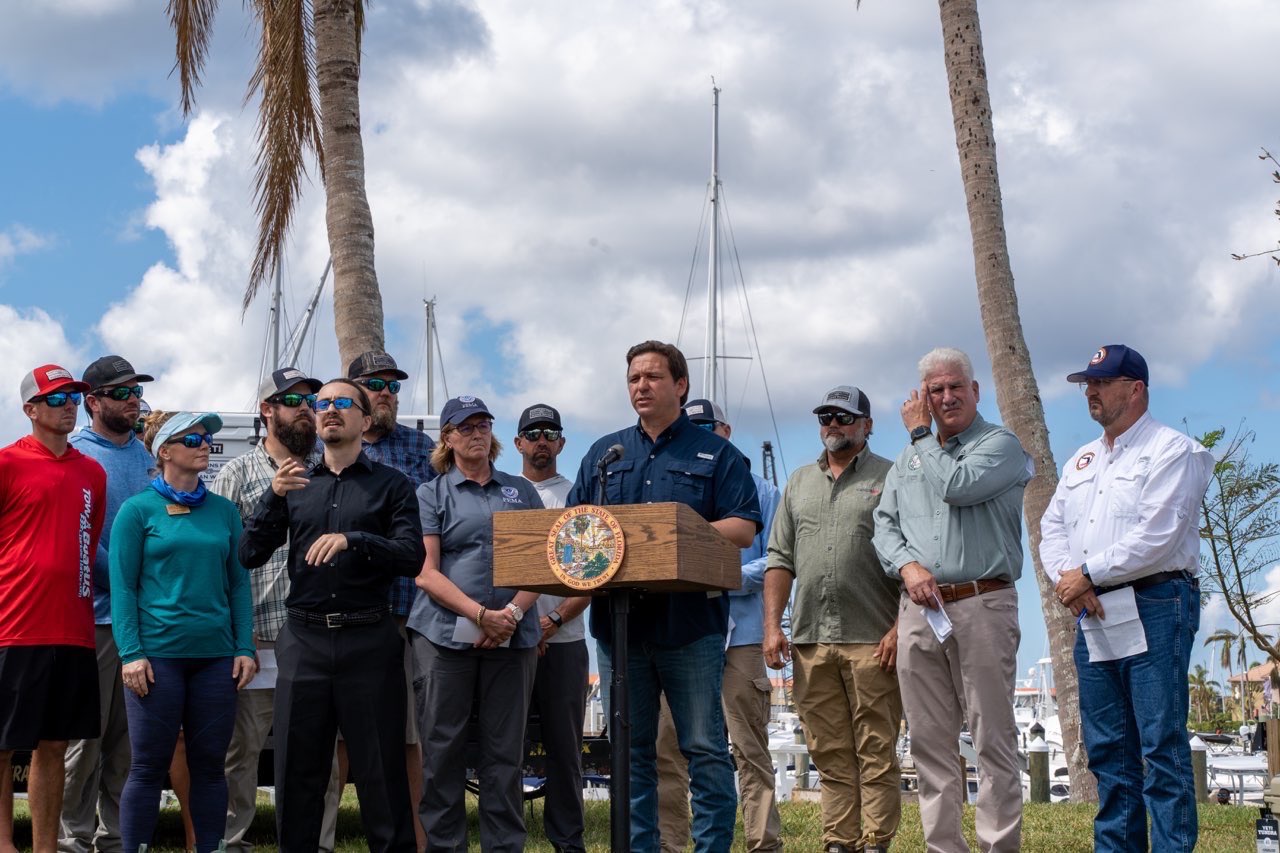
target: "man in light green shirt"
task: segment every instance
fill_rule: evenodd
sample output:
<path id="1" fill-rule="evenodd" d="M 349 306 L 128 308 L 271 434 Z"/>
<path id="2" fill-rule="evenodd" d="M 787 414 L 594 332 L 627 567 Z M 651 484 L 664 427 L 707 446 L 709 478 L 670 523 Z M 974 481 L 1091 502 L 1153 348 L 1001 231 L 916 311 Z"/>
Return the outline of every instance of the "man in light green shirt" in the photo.
<path id="1" fill-rule="evenodd" d="M 775 669 L 793 659 L 796 706 L 804 725 L 808 746 L 820 773 L 824 852 L 884 851 L 896 833 L 900 818 L 900 775 L 895 748 L 903 708 L 895 672 L 898 582 L 885 576 L 872 544 L 873 518 L 891 462 L 871 452 L 866 444 L 872 428 L 869 399 L 857 387 L 841 385 L 828 391 L 814 410 L 824 450 L 818 461 L 792 473 L 770 535 L 765 576 L 765 659 Z M 795 579 L 791 644 L 782 633 L 781 620 Z"/>
<path id="2" fill-rule="evenodd" d="M 889 577 L 901 578 L 904 587 L 898 619 L 901 686 L 919 784 L 921 817 L 929 850 L 967 850 L 961 830 L 961 805 L 966 795 L 964 772 L 956 760 L 958 736 L 966 716 L 982 770 L 977 802 L 976 830 L 981 848 L 997 853 L 1019 850 L 1022 800 L 1012 702 L 1019 630 L 1015 581 L 1022 571 L 1021 516 L 1023 490 L 1034 471 L 1017 438 L 1005 428 L 986 422 L 977 412 L 979 390 L 966 354 L 950 348 L 933 350 L 920 361 L 921 388 L 912 391 L 900 410 L 910 441 L 890 470 L 875 517 L 874 543 Z"/>

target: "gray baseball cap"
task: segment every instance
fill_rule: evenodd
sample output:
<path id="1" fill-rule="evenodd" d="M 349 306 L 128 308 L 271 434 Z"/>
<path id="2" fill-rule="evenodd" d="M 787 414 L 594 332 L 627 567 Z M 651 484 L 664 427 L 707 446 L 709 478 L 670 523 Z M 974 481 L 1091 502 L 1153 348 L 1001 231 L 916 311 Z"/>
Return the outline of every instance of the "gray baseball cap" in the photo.
<path id="1" fill-rule="evenodd" d="M 824 395 L 821 402 L 813 409 L 813 413 L 817 414 L 830 411 L 842 411 L 862 417 L 870 417 L 870 405 L 867 397 L 857 386 L 841 385 L 833 388 Z"/>

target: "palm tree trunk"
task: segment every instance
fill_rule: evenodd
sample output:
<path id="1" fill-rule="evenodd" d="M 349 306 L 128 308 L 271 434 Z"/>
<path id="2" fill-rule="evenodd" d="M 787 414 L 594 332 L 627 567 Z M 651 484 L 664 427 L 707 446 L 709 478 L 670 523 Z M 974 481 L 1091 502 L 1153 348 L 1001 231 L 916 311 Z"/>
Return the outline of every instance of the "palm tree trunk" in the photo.
<path id="1" fill-rule="evenodd" d="M 375 269 L 373 224 L 365 189 L 364 155 L 361 134 L 359 95 L 361 16 L 357 7 L 364 0 L 314 0 L 314 21 L 316 52 L 316 74 L 323 146 L 323 177 L 326 194 L 326 222 L 333 264 L 335 326 L 341 365 L 346 365 L 363 351 L 384 349 L 383 308 Z"/>
<path id="2" fill-rule="evenodd" d="M 1076 626 L 1068 611 L 1059 605 L 1039 559 L 1040 520 L 1057 484 L 1057 467 L 1052 456 L 1042 404 L 1022 330 L 1006 238 L 987 79 L 976 0 L 939 0 L 946 65 L 957 145 L 971 229 L 980 310 L 994 378 L 997 401 L 1004 423 L 1014 432 L 1035 461 L 1037 474 L 1025 490 L 1024 509 L 1041 605 L 1047 625 L 1064 749 L 1068 758 L 1072 801 L 1096 801 L 1096 780 L 1088 771 L 1080 739 L 1078 682 L 1072 656 Z"/>

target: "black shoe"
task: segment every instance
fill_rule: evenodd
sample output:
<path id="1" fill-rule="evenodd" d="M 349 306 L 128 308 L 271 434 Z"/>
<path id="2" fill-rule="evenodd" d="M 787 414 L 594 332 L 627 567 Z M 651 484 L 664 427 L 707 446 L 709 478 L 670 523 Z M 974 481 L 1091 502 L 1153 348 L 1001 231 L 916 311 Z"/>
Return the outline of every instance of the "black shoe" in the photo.
<path id="1" fill-rule="evenodd" d="M 853 849 L 837 842 L 829 842 L 824 847 L 824 853 L 854 853 Z"/>

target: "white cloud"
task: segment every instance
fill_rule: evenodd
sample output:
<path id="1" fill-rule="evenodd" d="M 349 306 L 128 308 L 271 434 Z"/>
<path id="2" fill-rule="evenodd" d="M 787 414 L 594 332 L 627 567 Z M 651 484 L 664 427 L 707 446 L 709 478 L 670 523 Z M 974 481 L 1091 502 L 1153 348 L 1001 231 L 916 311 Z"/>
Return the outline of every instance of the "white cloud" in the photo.
<path id="1" fill-rule="evenodd" d="M 31 431 L 30 422 L 22 412 L 22 399 L 19 388 L 23 377 L 34 368 L 47 363 L 59 364 L 75 372 L 83 361 L 83 351 L 68 341 L 61 323 L 45 311 L 38 309 L 22 311 L 7 305 L 0 305 L 0 328 L 4 328 L 4 334 L 0 336 L 0 436 L 7 437 L 0 444 L 7 444 L 15 438 Z"/>
<path id="2" fill-rule="evenodd" d="M 49 247 L 53 241 L 51 237 L 40 234 L 21 224 L 14 224 L 5 229 L 0 231 L 0 269 L 19 255 L 34 252 Z"/>

